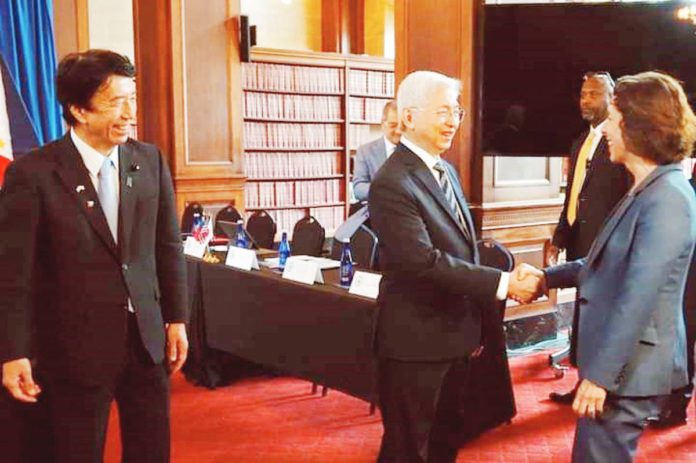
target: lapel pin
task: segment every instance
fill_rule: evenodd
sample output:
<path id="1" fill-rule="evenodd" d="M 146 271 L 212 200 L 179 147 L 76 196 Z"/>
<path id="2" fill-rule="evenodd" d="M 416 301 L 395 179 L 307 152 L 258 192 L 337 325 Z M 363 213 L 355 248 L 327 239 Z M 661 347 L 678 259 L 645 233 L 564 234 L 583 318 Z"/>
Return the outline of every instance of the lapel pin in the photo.
<path id="1" fill-rule="evenodd" d="M 140 166 L 136 163 L 132 163 L 130 167 L 130 171 L 132 172 L 136 172 L 140 170 Z"/>
<path id="2" fill-rule="evenodd" d="M 94 201 L 89 200 L 91 201 L 87 201 L 87 203 L 86 203 L 88 208 L 93 208 L 95 203 L 94 202 Z"/>
<path id="3" fill-rule="evenodd" d="M 132 177 L 128 176 L 126 180 L 126 183 L 127 187 L 132 187 L 133 183 Z"/>
<path id="4" fill-rule="evenodd" d="M 84 191 L 85 189 L 84 185 L 78 185 L 76 188 L 76 192 L 79 193 Z"/>

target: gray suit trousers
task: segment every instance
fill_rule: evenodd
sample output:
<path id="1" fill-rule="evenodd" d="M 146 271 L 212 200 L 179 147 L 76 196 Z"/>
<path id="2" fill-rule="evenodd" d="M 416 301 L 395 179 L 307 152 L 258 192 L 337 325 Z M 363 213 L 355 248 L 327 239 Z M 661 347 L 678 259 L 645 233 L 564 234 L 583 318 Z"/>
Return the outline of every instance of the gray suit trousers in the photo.
<path id="1" fill-rule="evenodd" d="M 632 462 L 636 452 L 639 439 L 645 427 L 647 418 L 658 414 L 669 396 L 665 395 L 648 397 L 622 397 L 608 394 L 605 404 L 604 413 L 599 419 L 583 418 L 578 419 L 572 455 L 572 463 L 628 463 Z"/>

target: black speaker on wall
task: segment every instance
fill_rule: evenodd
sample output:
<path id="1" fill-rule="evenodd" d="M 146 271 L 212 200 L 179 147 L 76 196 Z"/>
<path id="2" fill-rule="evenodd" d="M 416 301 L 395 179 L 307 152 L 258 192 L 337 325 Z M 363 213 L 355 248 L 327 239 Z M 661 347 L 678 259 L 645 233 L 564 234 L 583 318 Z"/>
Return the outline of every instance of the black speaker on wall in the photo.
<path id="1" fill-rule="evenodd" d="M 244 15 L 240 15 L 240 58 L 242 62 L 250 62 L 250 51 L 251 47 L 256 45 L 256 26 L 250 26 L 248 16 Z"/>

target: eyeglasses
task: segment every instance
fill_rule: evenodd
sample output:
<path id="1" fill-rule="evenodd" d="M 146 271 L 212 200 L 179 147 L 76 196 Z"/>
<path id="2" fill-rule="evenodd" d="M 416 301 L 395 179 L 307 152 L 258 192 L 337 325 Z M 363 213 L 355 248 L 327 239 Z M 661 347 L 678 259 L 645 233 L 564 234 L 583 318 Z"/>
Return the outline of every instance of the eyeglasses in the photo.
<path id="1" fill-rule="evenodd" d="M 445 122 L 454 119 L 457 123 L 461 123 L 466 113 L 466 111 L 458 107 L 453 108 L 445 108 L 434 111 L 429 111 L 437 117 L 440 122 Z M 423 111 L 423 108 L 412 107 L 411 110 Z"/>

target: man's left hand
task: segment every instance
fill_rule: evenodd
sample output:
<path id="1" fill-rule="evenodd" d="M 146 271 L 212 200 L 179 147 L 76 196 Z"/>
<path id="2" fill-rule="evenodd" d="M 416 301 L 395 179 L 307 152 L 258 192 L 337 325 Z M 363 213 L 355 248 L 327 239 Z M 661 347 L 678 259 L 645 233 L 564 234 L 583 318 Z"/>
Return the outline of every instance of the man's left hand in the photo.
<path id="1" fill-rule="evenodd" d="M 607 394 L 606 390 L 586 379 L 583 379 L 578 388 L 572 407 L 575 413 L 580 417 L 588 417 L 594 419 L 600 417 L 603 411 Z"/>
<path id="2" fill-rule="evenodd" d="M 173 374 L 179 370 L 180 370 L 186 360 L 189 346 L 187 336 L 185 323 L 171 323 L 166 326 L 166 335 L 167 339 L 166 350 L 167 360 L 170 374 Z"/>

